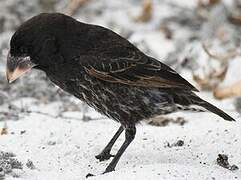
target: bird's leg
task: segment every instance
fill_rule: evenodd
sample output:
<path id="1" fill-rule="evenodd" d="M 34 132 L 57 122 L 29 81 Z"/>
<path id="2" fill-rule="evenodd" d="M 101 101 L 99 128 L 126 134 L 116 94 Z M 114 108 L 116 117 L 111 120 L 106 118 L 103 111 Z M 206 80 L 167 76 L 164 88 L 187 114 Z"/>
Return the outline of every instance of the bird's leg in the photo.
<path id="1" fill-rule="evenodd" d="M 134 140 L 136 132 L 136 128 L 134 127 L 130 127 L 126 129 L 125 130 L 125 140 L 124 142 L 111 162 L 107 167 L 105 171 L 103 172 L 106 173 L 116 170 L 115 169 L 115 168 L 120 158 L 126 149 L 133 140 Z"/>
<path id="2" fill-rule="evenodd" d="M 94 156 L 101 161 L 107 160 L 111 157 L 115 157 L 114 156 L 110 154 L 110 152 L 114 144 L 122 132 L 123 132 L 124 129 L 121 125 L 120 128 L 118 130 L 107 145 L 106 146 L 99 155 Z"/>
<path id="3" fill-rule="evenodd" d="M 125 140 L 124 142 L 111 162 L 107 167 L 103 174 L 106 173 L 113 171 L 114 171 L 117 164 L 120 158 L 126 149 L 133 140 L 134 140 L 136 132 L 136 128 L 134 127 L 130 127 L 126 129 L 125 130 Z M 86 178 L 93 176 L 95 176 L 93 174 L 89 173 L 86 176 Z M 120 130 L 121 132 L 123 131 L 123 127 L 121 131 L 120 129 L 120 127 L 119 130 L 117 132 Z"/>

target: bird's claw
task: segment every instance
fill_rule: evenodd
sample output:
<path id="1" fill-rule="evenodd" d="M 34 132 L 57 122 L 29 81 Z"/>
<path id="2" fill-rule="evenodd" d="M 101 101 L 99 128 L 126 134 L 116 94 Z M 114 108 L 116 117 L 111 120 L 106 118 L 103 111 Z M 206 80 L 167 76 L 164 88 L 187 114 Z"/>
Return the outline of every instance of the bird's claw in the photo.
<path id="1" fill-rule="evenodd" d="M 112 167 L 107 167 L 105 171 L 103 171 L 105 172 L 101 174 L 103 174 L 108 173 L 116 170 Z"/>
<path id="2" fill-rule="evenodd" d="M 108 173 L 114 171 L 115 171 L 115 169 L 111 167 L 107 167 L 106 169 L 102 174 Z M 96 175 L 89 173 L 86 175 L 86 178 L 92 177 Z"/>
<path id="3" fill-rule="evenodd" d="M 96 175 L 89 173 L 86 175 L 86 178 L 92 177 Z"/>
<path id="4" fill-rule="evenodd" d="M 113 157 L 115 156 L 109 153 L 111 152 L 102 151 L 104 152 L 102 152 L 98 155 L 95 156 L 96 158 L 97 159 L 101 162 L 102 161 L 110 159 L 112 157 Z"/>

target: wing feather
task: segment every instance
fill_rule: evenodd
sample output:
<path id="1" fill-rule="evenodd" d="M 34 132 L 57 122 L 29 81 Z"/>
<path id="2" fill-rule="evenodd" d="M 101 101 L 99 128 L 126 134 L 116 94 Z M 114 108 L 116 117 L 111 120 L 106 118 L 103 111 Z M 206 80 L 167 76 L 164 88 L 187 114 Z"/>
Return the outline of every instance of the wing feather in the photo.
<path id="1" fill-rule="evenodd" d="M 199 91 L 187 81 L 183 78 L 175 71 L 166 65 L 149 56 L 143 56 L 143 58 L 137 60 L 133 57 L 134 61 L 130 58 L 120 58 L 115 60 L 109 61 L 98 59 L 97 62 L 99 63 L 89 64 L 85 67 L 85 71 L 90 75 L 98 79 L 109 82 L 114 83 L 119 83 L 126 84 L 131 86 L 154 87 L 177 88 L 181 88 L 188 89 L 194 91 Z"/>

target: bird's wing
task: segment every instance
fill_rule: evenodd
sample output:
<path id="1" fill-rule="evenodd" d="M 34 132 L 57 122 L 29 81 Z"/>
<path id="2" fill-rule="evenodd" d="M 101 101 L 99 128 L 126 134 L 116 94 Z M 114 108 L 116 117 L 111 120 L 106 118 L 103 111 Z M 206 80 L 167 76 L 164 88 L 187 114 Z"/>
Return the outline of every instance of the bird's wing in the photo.
<path id="1" fill-rule="evenodd" d="M 151 57 L 141 54 L 137 54 L 131 57 L 119 57 L 115 59 L 111 58 L 107 59 L 101 59 L 99 58 L 95 60 L 95 62 L 88 61 L 89 63 L 84 65 L 85 71 L 90 75 L 98 79 L 109 82 L 126 84 L 131 86 L 154 87 L 179 88 L 188 89 L 194 91 L 199 91 L 187 81 L 183 78 L 175 71 L 166 65 L 162 63 Z"/>

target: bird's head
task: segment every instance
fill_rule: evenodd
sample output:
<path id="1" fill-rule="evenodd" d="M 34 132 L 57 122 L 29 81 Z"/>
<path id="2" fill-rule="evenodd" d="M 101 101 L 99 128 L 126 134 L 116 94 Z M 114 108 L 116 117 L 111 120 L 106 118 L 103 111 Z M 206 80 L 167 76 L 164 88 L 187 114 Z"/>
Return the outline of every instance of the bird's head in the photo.
<path id="1" fill-rule="evenodd" d="M 51 14 L 47 13 L 43 13 L 30 19 L 21 25 L 14 34 L 11 39 L 10 44 L 10 49 L 7 58 L 7 66 L 6 75 L 9 83 L 19 78 L 23 74 L 33 68 L 44 69 L 50 67 L 53 63 L 57 64 L 58 62 L 64 60 L 58 52 L 64 52 L 64 50 L 60 50 L 59 44 L 66 44 L 57 40 L 62 39 L 66 39 L 69 35 L 65 32 L 69 32 L 68 27 L 69 23 L 74 23 L 75 21 L 71 18 L 62 14 L 56 13 Z"/>

